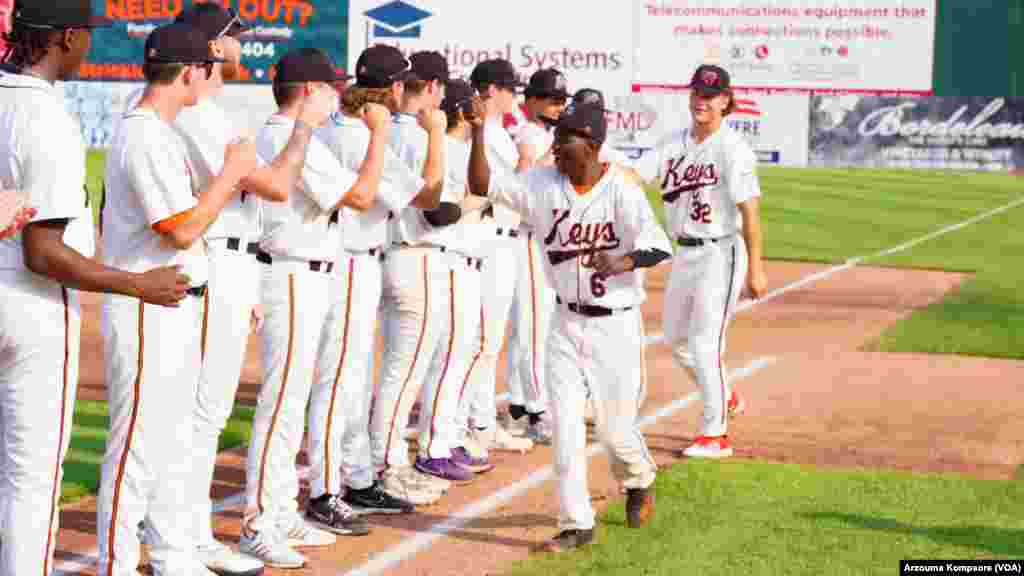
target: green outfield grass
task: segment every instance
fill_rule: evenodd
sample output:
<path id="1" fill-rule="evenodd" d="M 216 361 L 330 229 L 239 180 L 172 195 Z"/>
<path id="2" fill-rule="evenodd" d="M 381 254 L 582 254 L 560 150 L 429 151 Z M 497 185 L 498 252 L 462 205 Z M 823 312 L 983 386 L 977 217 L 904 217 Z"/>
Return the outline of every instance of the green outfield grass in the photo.
<path id="1" fill-rule="evenodd" d="M 564 555 L 534 557 L 505 571 L 506 576 L 595 574 L 632 576 L 662 574 L 868 575 L 898 574 L 900 559 L 943 558 L 1019 558 L 1024 556 L 1024 521 L 1019 512 L 1024 497 L 1024 482 L 975 480 L 945 475 L 917 475 L 889 472 L 819 470 L 807 467 L 739 461 L 723 462 L 690 461 L 660 473 L 656 486 L 656 515 L 649 525 L 639 530 L 625 527 L 624 504 L 617 503 L 599 520 L 596 545 Z"/>
<path id="2" fill-rule="evenodd" d="M 792 169 L 769 167 L 759 169 L 763 193 L 762 212 L 767 259 L 841 263 L 850 258 L 874 254 L 1008 203 L 1024 195 L 1024 179 L 1004 174 L 947 173 L 911 171 Z M 868 264 L 968 272 L 976 275 L 942 301 L 917 313 L 885 332 L 878 341 L 864 344 L 869 350 L 955 354 L 1024 359 L 1024 332 L 1016 328 L 1024 324 L 1024 267 L 1018 263 L 1024 250 L 1024 235 L 1020 231 L 1024 205 L 918 245 L 906 251 Z M 655 190 L 647 190 L 659 218 L 663 218 L 661 202 Z"/>

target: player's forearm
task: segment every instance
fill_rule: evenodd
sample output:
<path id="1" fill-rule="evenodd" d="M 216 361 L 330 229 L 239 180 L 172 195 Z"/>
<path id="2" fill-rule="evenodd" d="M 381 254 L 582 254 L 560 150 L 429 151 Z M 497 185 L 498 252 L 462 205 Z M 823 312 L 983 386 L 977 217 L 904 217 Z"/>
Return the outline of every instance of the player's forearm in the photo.
<path id="1" fill-rule="evenodd" d="M 136 282 L 137 274 L 108 267 L 94 260 L 85 257 L 65 244 L 62 239 L 63 227 L 59 232 L 41 231 L 47 238 L 30 239 L 26 236 L 24 254 L 26 265 L 30 271 L 53 280 L 68 288 L 90 292 L 119 294 L 138 298 L 139 293 Z"/>
<path id="2" fill-rule="evenodd" d="M 269 201 L 280 202 L 286 201 L 301 175 L 305 160 L 308 145 L 313 135 L 313 128 L 301 121 L 296 121 L 291 136 L 285 146 L 269 165 L 258 169 L 242 180 L 241 185 L 243 189 Z"/>
<path id="3" fill-rule="evenodd" d="M 749 265 L 751 269 L 758 270 L 763 266 L 763 241 L 758 202 L 756 198 L 739 205 L 742 217 L 743 225 L 743 235 L 747 248 Z"/>
<path id="4" fill-rule="evenodd" d="M 425 184 L 412 203 L 415 207 L 423 209 L 433 209 L 438 207 L 444 184 L 444 168 L 445 136 L 443 131 L 439 130 L 429 131 L 428 150 L 422 174 Z"/>
<path id="5" fill-rule="evenodd" d="M 356 182 L 345 194 L 335 208 L 347 207 L 359 212 L 365 211 L 372 207 L 375 201 L 383 171 L 387 141 L 386 127 L 371 131 L 370 141 L 367 153 L 360 167 Z"/>
<path id="6" fill-rule="evenodd" d="M 481 126 L 473 128 L 472 133 L 471 149 L 468 173 L 467 177 L 470 193 L 476 196 L 488 197 L 491 173 L 487 159 L 484 134 L 484 128 Z"/>
<path id="7" fill-rule="evenodd" d="M 174 228 L 169 235 L 176 248 L 183 250 L 190 248 L 192 244 L 204 234 L 236 192 L 236 187 L 242 178 L 229 172 L 223 172 L 212 180 L 210 185 L 199 197 L 198 203 L 188 213 L 188 217 Z"/>

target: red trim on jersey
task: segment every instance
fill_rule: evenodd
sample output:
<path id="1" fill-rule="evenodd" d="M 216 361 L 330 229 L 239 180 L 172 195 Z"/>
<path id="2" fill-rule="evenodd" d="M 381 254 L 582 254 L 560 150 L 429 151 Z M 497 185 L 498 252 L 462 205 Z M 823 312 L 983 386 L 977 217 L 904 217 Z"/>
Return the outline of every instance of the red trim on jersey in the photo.
<path id="1" fill-rule="evenodd" d="M 163 235 L 169 234 L 189 219 L 192 215 L 194 211 L 194 208 L 179 213 L 159 221 L 152 225 L 152 229 L 156 232 Z"/>
<path id="2" fill-rule="evenodd" d="M 263 504 L 263 494 L 266 466 L 271 440 L 274 436 L 276 425 L 286 392 L 292 359 L 294 339 L 295 321 L 295 303 L 294 274 L 289 274 L 288 284 L 289 294 L 289 331 L 286 358 L 281 386 L 276 400 L 269 427 L 267 431 L 263 449 L 260 459 L 260 468 L 257 486 L 257 507 L 261 515 L 266 511 Z"/>

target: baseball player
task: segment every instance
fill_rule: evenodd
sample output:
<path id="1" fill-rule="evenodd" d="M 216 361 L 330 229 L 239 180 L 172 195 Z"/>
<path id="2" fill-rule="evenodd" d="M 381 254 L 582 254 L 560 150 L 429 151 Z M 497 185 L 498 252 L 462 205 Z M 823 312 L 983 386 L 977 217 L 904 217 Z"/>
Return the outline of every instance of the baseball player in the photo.
<path id="1" fill-rule="evenodd" d="M 694 377 L 704 397 L 703 420 L 699 437 L 682 454 L 694 458 L 725 458 L 733 452 L 727 437 L 729 415 L 743 411 L 743 398 L 729 387 L 722 363 L 727 327 L 744 286 L 755 299 L 765 294 L 767 282 L 762 260 L 762 239 L 759 215 L 760 190 L 755 168 L 757 159 L 747 143 L 722 120 L 736 108 L 727 71 L 717 66 L 703 65 L 696 70 L 689 85 L 692 129 L 670 135 L 655 149 L 658 183 L 661 189 L 671 234 L 676 238 L 681 248 L 675 255 L 665 299 L 664 332 L 676 362 Z"/>
<path id="2" fill-rule="evenodd" d="M 482 102 L 475 101 L 469 179 L 471 191 L 513 208 L 542 236 L 546 270 L 558 295 L 549 343 L 547 367 L 555 427 L 555 464 L 559 479 L 559 533 L 543 545 L 545 550 L 557 553 L 593 542 L 594 514 L 587 487 L 586 427 L 582 418 L 587 387 L 594 400 L 598 436 L 611 454 L 613 474 L 627 490 L 627 523 L 632 527 L 642 526 L 653 512 L 652 486 L 657 468 L 636 425 L 644 390 L 643 328 L 639 308 L 645 297 L 641 269 L 670 258 L 670 243 L 656 220 L 637 180 L 627 173 L 597 159 L 608 128 L 603 109 L 595 105 L 569 105 L 558 118 L 554 146 L 556 167 L 534 169 L 524 177 L 492 178 L 487 162 Z"/>
<path id="3" fill-rule="evenodd" d="M 492 241 L 486 243 L 488 249 L 485 258 L 491 264 L 483 269 L 481 277 L 482 319 L 484 349 L 472 373 L 472 378 L 483 378 L 483 383 L 470 385 L 473 389 L 494 388 L 498 358 L 503 342 L 520 270 L 529 264 L 520 265 L 521 245 L 518 240 L 521 236 L 519 215 L 504 206 L 497 205 L 488 211 L 488 221 L 494 233 Z M 523 86 L 511 62 L 500 59 L 482 61 L 472 70 L 470 84 L 482 97 L 486 110 L 487 154 L 492 170 L 502 176 L 509 176 L 529 166 L 527 160 L 521 158 L 515 144 L 502 123 L 502 117 L 516 108 L 517 93 Z M 531 439 L 514 437 L 504 426 L 499 426 L 493 417 L 482 418 L 476 425 L 488 427 L 493 433 L 490 443 L 492 448 L 524 452 L 533 448 Z M 533 375 L 533 355 L 528 353 L 531 379 Z M 544 334 L 545 330 L 539 330 L 538 335 Z"/>
<path id="4" fill-rule="evenodd" d="M 384 204 L 378 204 L 363 213 L 345 210 L 345 231 L 338 261 L 344 306 L 341 340 L 325 349 L 318 372 L 325 398 L 313 398 L 314 410 L 323 415 L 313 428 L 313 458 L 327 460 L 325 484 L 327 492 L 343 494 L 343 500 L 360 513 L 406 513 L 414 511 L 414 505 L 434 502 L 440 493 L 394 495 L 376 480 L 370 452 L 369 411 L 375 384 L 365 358 L 372 354 L 375 341 L 377 313 L 381 300 L 385 251 L 388 247 L 388 224 L 391 211 Z M 392 47 L 374 46 L 366 50 L 357 58 L 357 83 L 343 95 L 342 109 L 318 134 L 344 166 L 358 170 L 368 151 L 371 133 L 359 116 L 364 105 L 369 102 L 387 106 L 397 112 L 404 90 L 404 76 L 410 63 Z M 415 173 L 388 148 L 379 193 L 399 197 L 389 205 L 400 213 L 410 204 L 416 208 L 436 208 L 441 193 L 442 175 L 441 151 L 435 137 L 428 146 L 424 177 Z M 441 129 L 429 124 L 430 115 L 422 114 L 418 118 L 425 131 Z M 342 474 L 336 474 L 339 462 Z"/>
<path id="5" fill-rule="evenodd" d="M 193 188 L 192 168 L 183 144 L 170 125 L 182 108 L 196 104 L 202 85 L 218 58 L 211 55 L 205 34 L 187 24 L 177 23 L 156 29 L 146 41 L 144 71 L 148 86 L 137 107 L 124 116 L 108 156 L 105 180 L 109 191 L 105 208 L 104 258 L 110 265 L 137 271 L 156 264 L 181 264 L 192 282 L 186 298 L 172 311 L 113 294 L 104 300 L 102 320 L 105 346 L 111 430 L 102 467 L 98 509 L 99 575 L 134 574 L 140 559 L 136 525 L 144 518 L 151 535 L 150 560 L 156 574 L 211 573 L 196 560 L 187 502 L 194 400 L 200 370 L 200 311 L 207 280 L 207 257 L 200 239 L 257 163 L 254 144 L 240 139 L 227 145 L 222 171 L 202 191 Z"/>
<path id="6" fill-rule="evenodd" d="M 514 433 L 520 431 L 515 422 L 528 415 L 524 431 L 526 436 L 535 443 L 550 444 L 552 431 L 549 418 L 542 417 L 548 405 L 548 394 L 544 376 L 546 342 L 551 316 L 554 310 L 554 291 L 546 280 L 539 257 L 542 253 L 533 230 L 524 223 L 520 226 L 521 236 L 515 240 L 518 245 L 519 266 L 512 308 L 512 330 L 508 340 L 508 369 L 506 381 L 510 397 L 508 428 Z M 526 168 L 534 166 L 552 166 L 554 161 L 551 151 L 553 136 L 551 128 L 541 121 L 540 117 L 557 118 L 568 97 L 566 77 L 556 69 L 540 69 L 532 75 L 525 90 L 526 122 L 517 130 L 515 139 L 522 165 Z"/>
<path id="7" fill-rule="evenodd" d="M 113 269 L 93 260 L 95 241 L 93 215 L 85 188 L 85 150 L 78 125 L 66 112 L 62 91 L 54 83 L 73 78 L 90 47 L 92 28 L 110 23 L 93 15 L 89 1 L 35 1 L 14 3 L 10 32 L 4 36 L 9 49 L 0 78 L 0 187 L 17 190 L 23 199 L 9 236 L 0 241 L 0 384 L 0 482 L 0 574 L 50 574 L 58 522 L 58 502 L 78 380 L 80 322 L 79 291 L 115 293 L 157 305 L 174 307 L 185 295 L 187 281 L 174 266 L 159 266 L 148 272 Z"/>
<path id="8" fill-rule="evenodd" d="M 326 480 L 334 464 L 319 458 L 313 449 L 310 501 L 306 505 L 304 519 L 297 509 L 299 486 L 294 463 L 302 443 L 305 420 L 304 412 L 312 394 L 319 399 L 324 391 L 311 389 L 323 385 L 323 380 L 313 382 L 320 351 L 341 341 L 343 322 L 339 276 L 335 271 L 341 237 L 342 207 L 364 212 L 375 205 L 381 176 L 388 128 L 388 110 L 375 104 L 366 106 L 363 119 L 371 130 L 370 146 L 357 174 L 343 166 L 320 139 L 310 141 L 299 181 L 284 203 L 264 204 L 264 230 L 257 259 L 265 264 L 262 282 L 262 301 L 266 312 L 262 332 L 265 378 L 259 394 L 247 462 L 246 503 L 240 545 L 242 552 L 259 558 L 270 568 L 299 568 L 307 561 L 293 546 L 324 546 L 335 542 L 334 534 L 365 535 L 370 529 L 338 496 L 325 490 Z M 256 139 L 262 157 L 275 157 L 286 145 L 304 101 L 324 90 L 337 102 L 333 86 L 338 77 L 331 59 L 321 50 L 305 48 L 289 52 L 276 64 L 273 90 L 279 111 L 268 120 Z M 310 421 L 315 425 L 318 421 L 316 400 L 312 403 Z"/>
<path id="9" fill-rule="evenodd" d="M 204 565 L 222 575 L 260 574 L 262 563 L 252 557 L 237 554 L 214 538 L 211 521 L 212 507 L 210 496 L 219 436 L 230 416 L 246 351 L 251 315 L 256 314 L 259 298 L 260 266 L 256 259 L 260 229 L 260 200 L 283 201 L 299 176 L 313 129 L 325 122 L 335 98 L 329 91 L 322 91 L 323 98 L 306 99 L 288 144 L 273 161 L 249 174 L 241 184 L 244 193 L 232 198 L 205 234 L 209 258 L 209 280 L 205 301 L 201 340 L 203 360 L 195 402 L 193 450 L 190 487 L 197 557 Z M 237 36 L 246 28 L 235 13 L 213 3 L 195 5 L 178 16 L 177 21 L 191 24 L 207 36 L 213 54 L 225 60 L 214 64 L 212 73 L 201 91 L 198 104 L 182 110 L 173 125 L 185 144 L 200 189 L 205 188 L 222 168 L 226 145 L 239 134 L 227 114 L 215 101 L 223 89 L 224 81 L 236 78 L 239 70 L 241 47 Z"/>
<path id="10" fill-rule="evenodd" d="M 0 227 L 0 240 L 10 238 L 22 230 L 33 218 L 37 213 L 36 209 L 26 204 L 27 200 L 24 195 L 15 190 L 2 190 L 0 194 Z"/>
<path id="11" fill-rule="evenodd" d="M 372 437 L 374 462 L 387 482 L 411 493 L 444 490 L 453 482 L 464 483 L 473 480 L 473 473 L 452 462 L 449 439 L 457 407 L 457 389 L 452 385 L 445 388 L 442 377 L 431 375 L 430 369 L 436 354 L 450 356 L 452 327 L 452 278 L 447 245 L 423 212 L 408 208 L 395 214 L 391 224 L 391 247 L 385 261 L 383 296 L 385 331 L 390 337 L 385 340 L 380 386 L 374 407 Z M 411 78 L 406 79 L 401 109 L 393 116 L 391 145 L 398 158 L 415 173 L 426 172 L 429 149 L 437 150 L 442 176 L 444 167 L 446 117 L 439 109 L 448 75 L 447 61 L 437 52 L 419 52 L 410 57 Z M 406 443 L 401 427 L 408 419 L 414 402 L 423 391 L 419 452 L 411 470 Z M 426 116 L 430 121 L 418 121 L 416 116 Z M 433 130 L 426 131 L 420 126 L 427 123 Z"/>

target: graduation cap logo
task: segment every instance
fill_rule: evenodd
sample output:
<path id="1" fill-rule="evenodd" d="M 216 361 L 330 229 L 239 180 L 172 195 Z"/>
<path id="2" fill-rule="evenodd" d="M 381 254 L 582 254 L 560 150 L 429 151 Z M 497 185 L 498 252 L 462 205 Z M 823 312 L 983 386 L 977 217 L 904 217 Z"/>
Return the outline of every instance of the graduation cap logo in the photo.
<path id="1" fill-rule="evenodd" d="M 379 38 L 419 38 L 421 34 L 421 28 L 423 21 L 432 16 L 433 14 L 402 0 L 392 0 L 364 13 L 368 20 L 368 29 L 372 27 L 372 37 Z"/>

